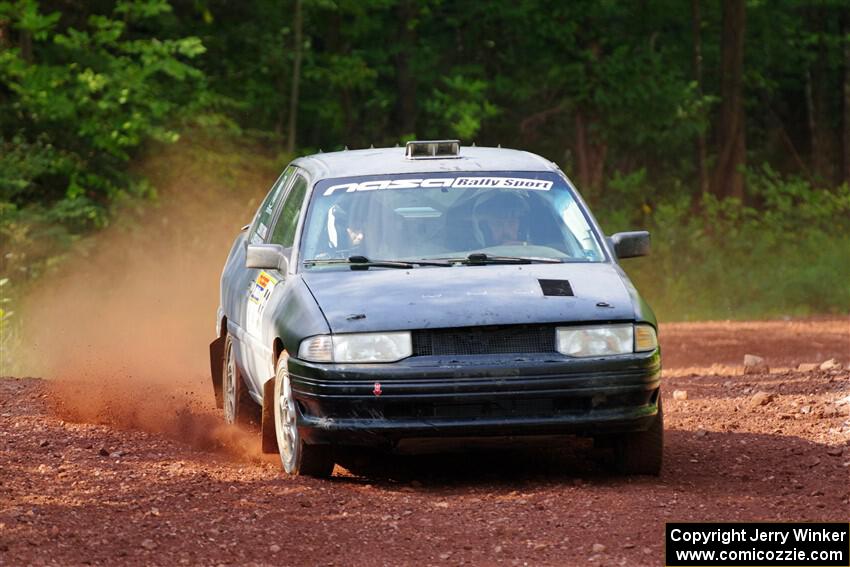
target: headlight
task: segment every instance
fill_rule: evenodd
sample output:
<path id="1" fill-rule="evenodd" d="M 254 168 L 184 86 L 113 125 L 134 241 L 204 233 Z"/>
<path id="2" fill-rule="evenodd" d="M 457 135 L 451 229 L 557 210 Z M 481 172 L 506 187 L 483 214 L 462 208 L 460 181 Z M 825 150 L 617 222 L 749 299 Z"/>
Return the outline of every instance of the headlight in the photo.
<path id="1" fill-rule="evenodd" d="M 563 354 L 575 357 L 586 357 L 625 354 L 634 352 L 634 326 L 630 324 L 616 324 L 616 325 L 569 327 L 557 327 L 557 351 Z"/>
<path id="2" fill-rule="evenodd" d="M 394 362 L 411 356 L 412 352 L 411 336 L 409 332 L 395 332 L 391 333 L 359 333 L 335 335 L 321 335 L 308 338 L 301 342 L 298 353 L 299 358 L 315 362 L 357 363 L 386 362 Z"/>
<path id="3" fill-rule="evenodd" d="M 657 333 L 651 325 L 645 324 L 617 324 L 613 325 L 570 327 L 557 327 L 557 350 L 563 354 L 575 357 L 583 357 L 625 354 L 633 352 L 646 352 L 655 350 L 658 346 Z"/>

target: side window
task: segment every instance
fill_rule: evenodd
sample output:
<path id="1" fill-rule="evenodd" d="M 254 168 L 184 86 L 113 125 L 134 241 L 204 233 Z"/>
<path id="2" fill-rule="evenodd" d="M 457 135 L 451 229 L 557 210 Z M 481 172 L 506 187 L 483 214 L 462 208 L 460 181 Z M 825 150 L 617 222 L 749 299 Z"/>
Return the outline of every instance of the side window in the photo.
<path id="1" fill-rule="evenodd" d="M 249 236 L 249 242 L 252 244 L 258 244 L 265 241 L 273 216 L 275 210 L 280 199 L 294 172 L 294 167 L 288 167 L 276 182 L 259 208 Z"/>
<path id="2" fill-rule="evenodd" d="M 307 182 L 305 178 L 297 174 L 292 187 L 287 197 L 274 228 L 270 243 L 280 244 L 287 248 L 293 247 L 295 233 L 298 221 L 298 218 L 307 189 Z"/>

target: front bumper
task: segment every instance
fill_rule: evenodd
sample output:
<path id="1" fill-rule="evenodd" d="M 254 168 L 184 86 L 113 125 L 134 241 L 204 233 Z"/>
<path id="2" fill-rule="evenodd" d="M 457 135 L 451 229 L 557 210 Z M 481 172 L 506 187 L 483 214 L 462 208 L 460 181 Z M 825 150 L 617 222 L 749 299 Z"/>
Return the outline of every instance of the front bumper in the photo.
<path id="1" fill-rule="evenodd" d="M 656 416 L 661 371 L 660 352 L 652 352 L 591 359 L 574 359 L 559 355 L 413 357 L 396 363 L 363 365 L 311 363 L 291 358 L 289 364 L 291 384 L 299 409 L 298 423 L 301 437 L 310 443 L 383 445 L 407 438 L 427 438 L 453 436 L 499 436 L 565 434 L 599 435 L 646 430 Z"/>

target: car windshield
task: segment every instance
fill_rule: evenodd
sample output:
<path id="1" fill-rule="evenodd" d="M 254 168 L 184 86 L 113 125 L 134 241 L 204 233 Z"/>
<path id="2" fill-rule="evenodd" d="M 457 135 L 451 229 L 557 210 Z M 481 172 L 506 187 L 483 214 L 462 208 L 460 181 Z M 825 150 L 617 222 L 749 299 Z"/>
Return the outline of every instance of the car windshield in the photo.
<path id="1" fill-rule="evenodd" d="M 501 172 L 481 173 L 442 172 L 429 174 L 372 176 L 321 180 L 314 189 L 303 231 L 300 258 L 309 269 L 342 263 L 351 258 L 357 263 L 389 261 L 493 259 L 504 261 L 517 259 L 569 262 L 600 262 L 605 260 L 601 247 L 584 211 L 566 181 L 555 172 Z"/>

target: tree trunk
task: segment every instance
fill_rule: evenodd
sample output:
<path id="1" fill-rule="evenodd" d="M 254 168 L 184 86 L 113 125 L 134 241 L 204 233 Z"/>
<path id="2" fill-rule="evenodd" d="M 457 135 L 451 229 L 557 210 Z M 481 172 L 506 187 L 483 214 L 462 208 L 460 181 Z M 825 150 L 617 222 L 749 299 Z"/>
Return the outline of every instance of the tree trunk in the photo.
<path id="1" fill-rule="evenodd" d="M 850 14 L 843 13 L 842 30 L 844 39 L 843 58 L 843 105 L 842 152 L 842 165 L 841 176 L 844 183 L 850 184 Z"/>
<path id="2" fill-rule="evenodd" d="M 594 140 L 592 132 L 593 120 L 589 114 L 580 109 L 575 112 L 575 140 L 578 178 L 583 190 L 588 193 L 596 194 L 602 186 L 604 178 L 604 169 L 608 148 L 607 143 Z"/>
<path id="3" fill-rule="evenodd" d="M 587 145 L 587 137 L 585 123 L 583 114 L 581 110 L 577 110 L 575 114 L 575 139 L 577 166 L 577 176 L 582 189 L 589 184 L 590 177 L 589 160 Z"/>
<path id="4" fill-rule="evenodd" d="M 12 44 L 10 36 L 10 30 L 9 21 L 7 20 L 0 19 L 0 52 L 9 48 Z M 0 88 L 0 108 L 5 108 L 8 103 L 7 99 L 6 90 L 5 88 Z"/>
<path id="5" fill-rule="evenodd" d="M 289 122 L 288 127 L 287 150 L 288 154 L 294 154 L 296 145 L 297 118 L 298 108 L 301 66 L 303 43 L 302 0 L 295 0 L 294 25 L 294 56 L 289 111 Z"/>
<path id="6" fill-rule="evenodd" d="M 416 17 L 418 10 L 417 4 L 410 0 L 403 0 L 398 6 L 397 10 L 398 22 L 398 52 L 395 58 L 397 89 L 396 113 L 397 135 L 402 136 L 415 134 L 416 120 L 416 82 L 410 66 L 411 55 L 415 48 L 416 35 L 411 23 Z"/>
<path id="7" fill-rule="evenodd" d="M 701 100 L 703 96 L 702 61 L 701 22 L 700 0 L 692 0 L 693 59 L 692 60 L 694 78 L 696 85 L 697 95 Z M 695 146 L 695 152 L 697 176 L 699 185 L 699 195 L 709 192 L 709 183 L 708 174 L 706 168 L 706 137 L 703 129 L 696 135 Z"/>
<path id="8" fill-rule="evenodd" d="M 809 146 L 809 157 L 810 169 L 816 178 L 819 176 L 818 160 L 817 156 L 819 149 L 818 138 L 817 134 L 818 130 L 817 125 L 817 114 L 814 101 L 812 82 L 812 76 L 811 65 L 806 68 L 804 86 L 805 103 Z"/>
<path id="9" fill-rule="evenodd" d="M 590 145 L 591 151 L 591 157 L 590 170 L 591 176 L 590 185 L 598 194 L 603 185 L 606 159 L 607 158 L 608 146 L 606 142 L 595 142 Z"/>
<path id="10" fill-rule="evenodd" d="M 355 124 L 354 117 L 354 112 L 351 94 L 347 87 L 340 88 L 340 105 L 343 115 L 343 130 L 344 134 L 343 145 L 346 147 L 356 147 L 356 141 L 354 138 L 354 128 Z"/>
<path id="11" fill-rule="evenodd" d="M 577 163 L 579 178 L 584 190 L 597 196 L 603 184 L 605 164 L 608 147 L 606 141 L 594 139 L 594 125 L 597 121 L 597 114 L 594 109 L 594 105 L 592 101 L 588 104 L 579 104 L 575 111 L 575 131 Z M 600 42 L 594 39 L 588 45 L 590 60 L 594 63 L 599 61 L 602 55 L 602 48 Z"/>
<path id="12" fill-rule="evenodd" d="M 9 37 L 9 22 L 6 20 L 0 20 L 0 49 L 4 49 L 9 47 L 11 43 Z"/>
<path id="13" fill-rule="evenodd" d="M 32 33 L 26 30 L 22 30 L 19 35 L 20 51 L 22 59 L 28 63 L 33 63 L 33 56 Z"/>
<path id="14" fill-rule="evenodd" d="M 719 197 L 735 197 L 740 199 L 744 197 L 745 183 L 743 169 L 746 163 L 745 128 L 745 119 L 743 103 L 743 65 L 745 26 L 745 7 L 744 0 L 723 0 L 721 50 L 721 98 L 720 119 L 718 127 L 718 157 L 713 178 L 712 192 Z"/>
<path id="15" fill-rule="evenodd" d="M 829 14 L 820 6 L 814 5 L 808 12 L 809 28 L 817 31 L 816 57 L 807 67 L 805 88 L 806 106 L 809 132 L 810 168 L 816 182 L 830 183 L 835 180 L 835 173 L 833 151 L 833 137 L 836 133 L 834 116 L 830 111 L 830 97 L 836 94 L 828 62 L 831 55 L 822 34 L 829 28 Z"/>

